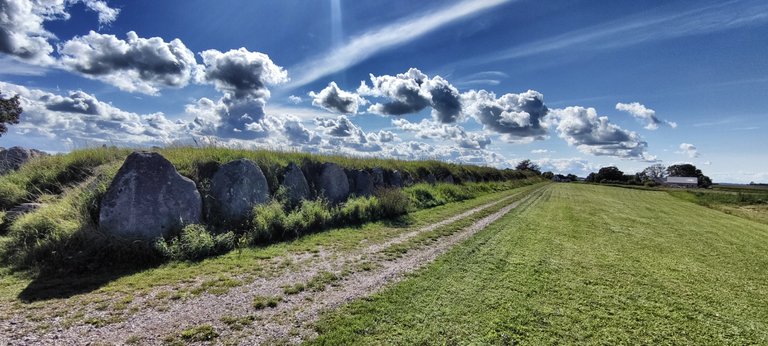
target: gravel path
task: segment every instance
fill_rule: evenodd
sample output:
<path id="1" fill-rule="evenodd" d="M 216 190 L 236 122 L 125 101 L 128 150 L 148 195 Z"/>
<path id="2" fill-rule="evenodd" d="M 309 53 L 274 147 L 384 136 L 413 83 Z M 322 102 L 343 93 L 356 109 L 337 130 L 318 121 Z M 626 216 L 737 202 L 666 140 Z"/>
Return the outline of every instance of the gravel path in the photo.
<path id="1" fill-rule="evenodd" d="M 470 225 L 442 238 L 438 241 L 412 249 L 396 259 L 388 258 L 383 252 L 392 245 L 401 244 L 422 234 L 459 221 L 469 216 L 519 197 L 523 192 L 472 209 L 442 221 L 398 236 L 385 242 L 370 245 L 359 250 L 344 253 L 322 252 L 311 258 L 308 263 L 275 278 L 259 278 L 248 284 L 233 288 L 224 295 L 203 294 L 197 297 L 176 302 L 161 310 L 149 308 L 133 315 L 124 321 L 99 327 L 91 325 L 78 325 L 67 328 L 55 328 L 42 335 L 9 336 L 6 341 L 0 334 L 0 344 L 25 345 L 125 344 L 129 340 L 144 344 L 162 344 L 166 337 L 177 334 L 182 330 L 203 324 L 211 324 L 220 335 L 215 343 L 254 344 L 272 344 L 278 341 L 297 343 L 316 336 L 312 326 L 322 312 L 336 308 L 347 302 L 375 293 L 388 284 L 399 281 L 405 275 L 421 267 L 519 206 L 534 204 L 543 189 L 537 189 Z M 283 297 L 276 307 L 255 310 L 251 304 L 255 296 Z M 242 330 L 231 329 L 220 320 L 224 317 L 250 318 Z M 297 294 L 289 295 L 284 293 L 284 287 L 304 283 L 309 288 Z M 308 283 L 321 277 L 330 278 L 326 284 L 313 286 Z M 307 261 L 306 255 L 297 255 L 292 259 Z M 370 264 L 364 269 L 359 269 L 361 262 Z"/>

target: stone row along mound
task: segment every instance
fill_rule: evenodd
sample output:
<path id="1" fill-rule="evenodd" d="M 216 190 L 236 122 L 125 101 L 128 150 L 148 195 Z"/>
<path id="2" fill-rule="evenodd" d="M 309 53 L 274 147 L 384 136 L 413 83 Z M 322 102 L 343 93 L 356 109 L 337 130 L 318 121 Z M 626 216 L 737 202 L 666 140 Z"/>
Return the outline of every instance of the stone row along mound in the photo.
<path id="1" fill-rule="evenodd" d="M 8 149 L 2 148 L 0 146 L 0 175 L 3 175 L 19 169 L 26 162 L 33 158 L 47 155 L 46 153 L 35 149 L 30 149 L 16 146 Z"/>
<path id="2" fill-rule="evenodd" d="M 115 176 L 101 202 L 99 228 L 105 232 L 127 238 L 151 239 L 172 234 L 189 224 L 201 223 L 203 218 L 203 201 L 194 181 L 180 175 L 172 164 L 160 154 L 153 152 L 135 152 L 129 155 Z M 352 169 L 348 171 L 333 163 L 305 164 L 304 169 L 291 162 L 282 173 L 280 183 L 284 187 L 287 199 L 293 205 L 297 205 L 303 200 L 323 195 L 332 204 L 343 203 L 350 195 L 371 196 L 377 188 L 390 187 L 400 188 L 414 183 L 415 179 L 408 174 L 376 168 L 369 170 Z M 266 177 L 256 163 L 247 159 L 240 159 L 221 165 L 212 176 L 209 197 L 205 200 L 210 212 L 209 218 L 217 217 L 217 222 L 236 224 L 247 220 L 250 216 L 254 205 L 269 202 L 270 192 Z M 431 183 L 437 181 L 431 173 L 424 181 Z M 453 177 L 442 180 L 453 182 Z"/>

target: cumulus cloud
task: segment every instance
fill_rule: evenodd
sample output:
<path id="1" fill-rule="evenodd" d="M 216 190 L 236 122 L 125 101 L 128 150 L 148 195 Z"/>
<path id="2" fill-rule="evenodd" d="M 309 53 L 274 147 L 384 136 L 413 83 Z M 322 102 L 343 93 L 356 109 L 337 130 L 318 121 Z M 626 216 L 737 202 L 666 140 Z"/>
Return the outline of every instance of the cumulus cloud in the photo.
<path id="1" fill-rule="evenodd" d="M 384 148 L 384 143 L 394 142 L 398 138 L 394 133 L 387 131 L 383 131 L 367 133 L 361 128 L 344 115 L 340 115 L 336 119 L 324 118 L 317 118 L 315 122 L 317 127 L 324 129 L 325 133 L 331 136 L 328 140 L 330 145 L 335 146 L 339 146 L 353 149 L 359 152 L 381 152 Z"/>
<path id="2" fill-rule="evenodd" d="M 370 75 L 372 87 L 362 82 L 358 90 L 359 95 L 388 98 L 390 102 L 373 104 L 367 111 L 384 115 L 401 115 L 419 112 L 428 107 L 432 107 L 432 118 L 442 123 L 453 123 L 460 119 L 461 111 L 461 98 L 457 89 L 440 76 L 436 76 L 431 79 L 416 68 L 411 68 L 405 73 L 394 76 L 387 75 L 379 76 Z"/>
<path id="3" fill-rule="evenodd" d="M 34 63 L 44 65 L 52 65 L 55 59 L 50 56 L 54 49 L 49 41 L 57 39 L 55 35 L 44 28 L 44 22 L 55 20 L 67 20 L 71 17 L 66 8 L 81 1 L 88 8 L 98 13 L 100 25 L 108 24 L 116 20 L 119 13 L 118 9 L 111 8 L 102 0 L 0 0 L 0 52 Z"/>
<path id="4" fill-rule="evenodd" d="M 677 153 L 686 155 L 690 158 L 696 158 L 700 156 L 700 155 L 696 146 L 692 144 L 688 143 L 681 143 L 679 147 L 680 151 L 677 152 Z"/>
<path id="5" fill-rule="evenodd" d="M 196 116 L 196 120 L 206 132 L 211 132 L 223 137 L 229 137 L 241 139 L 251 139 L 266 136 L 269 132 L 263 121 L 265 115 L 264 108 L 270 96 L 268 86 L 282 83 L 288 80 L 287 72 L 281 67 L 273 63 L 267 55 L 259 52 L 251 52 L 244 48 L 224 52 L 213 50 L 208 50 L 201 53 L 205 67 L 204 73 L 200 75 L 200 81 L 210 83 L 225 95 L 217 102 L 204 98 L 199 100 L 196 104 L 188 105 L 187 112 Z"/>
<path id="6" fill-rule="evenodd" d="M 653 109 L 647 108 L 643 105 L 637 102 L 627 104 L 623 103 L 616 103 L 616 110 L 627 112 L 635 118 L 645 123 L 645 129 L 652 130 L 658 129 L 659 125 L 665 125 L 675 129 L 678 124 L 666 120 L 662 120 L 657 117 L 656 113 Z"/>
<path id="7" fill-rule="evenodd" d="M 367 103 L 367 101 L 356 93 L 348 92 L 340 89 L 335 82 L 331 82 L 328 86 L 317 93 L 311 91 L 308 95 L 313 98 L 312 104 L 332 112 L 344 114 L 356 114 L 359 106 Z"/>
<path id="8" fill-rule="evenodd" d="M 161 113 L 143 115 L 125 111 L 97 99 L 94 95 L 79 91 L 73 91 L 65 95 L 61 95 L 7 83 L 0 82 L 0 88 L 7 93 L 20 96 L 24 112 L 20 123 L 13 127 L 18 133 L 53 138 L 66 139 L 66 138 L 98 142 L 110 141 L 137 144 L 168 144 L 187 131 L 187 126 L 182 122 L 172 122 Z"/>
<path id="9" fill-rule="evenodd" d="M 655 161 L 656 157 L 647 153 L 647 143 L 637 133 L 623 129 L 609 121 L 605 116 L 599 117 L 594 108 L 572 107 L 553 110 L 553 117 L 557 122 L 557 132 L 569 145 L 575 146 L 582 152 L 598 156 L 611 156 L 649 161 Z"/>
<path id="10" fill-rule="evenodd" d="M 106 25 L 110 24 L 116 20 L 120 12 L 120 9 L 113 8 L 109 7 L 105 1 L 99 0 L 80 0 L 86 7 L 93 11 L 97 13 L 98 19 L 100 25 Z"/>
<path id="11" fill-rule="evenodd" d="M 64 67 L 90 78 L 102 80 L 123 90 L 154 95 L 158 93 L 161 87 L 183 87 L 187 85 L 198 69 L 194 54 L 178 39 L 167 42 L 158 37 L 142 38 L 132 31 L 127 33 L 125 41 L 113 35 L 102 34 L 91 31 L 87 35 L 73 38 L 62 45 L 59 50 L 61 63 Z"/>
<path id="12" fill-rule="evenodd" d="M 290 102 L 294 104 L 299 104 L 304 101 L 303 100 L 301 97 L 294 95 L 290 95 L 288 98 L 289 102 Z"/>
<path id="13" fill-rule="evenodd" d="M 417 137 L 423 139 L 453 140 L 460 148 L 473 149 L 485 149 L 491 143 L 491 139 L 486 134 L 479 132 L 468 132 L 461 126 L 449 124 L 443 124 L 425 119 L 423 119 L 418 123 L 414 123 L 404 119 L 393 119 L 392 124 L 399 129 L 405 131 L 414 132 Z"/>
<path id="14" fill-rule="evenodd" d="M 63 19 L 68 19 L 69 15 L 66 11 L 65 0 L 51 1 L 7 0 L 0 0 L 0 52 L 33 62 L 44 64 L 49 64 L 54 61 L 50 56 L 54 49 L 48 41 L 55 38 L 54 34 L 46 30 L 43 26 L 44 21 Z"/>
<path id="15" fill-rule="evenodd" d="M 513 143 L 529 143 L 535 140 L 542 140 L 547 138 L 548 123 L 544 120 L 549 111 L 544 103 L 542 94 L 532 90 L 519 94 L 509 93 L 497 98 L 494 93 L 483 90 L 477 91 L 472 90 L 462 95 L 462 100 L 465 114 L 471 116 L 483 125 L 485 129 L 501 134 L 504 140 Z"/>

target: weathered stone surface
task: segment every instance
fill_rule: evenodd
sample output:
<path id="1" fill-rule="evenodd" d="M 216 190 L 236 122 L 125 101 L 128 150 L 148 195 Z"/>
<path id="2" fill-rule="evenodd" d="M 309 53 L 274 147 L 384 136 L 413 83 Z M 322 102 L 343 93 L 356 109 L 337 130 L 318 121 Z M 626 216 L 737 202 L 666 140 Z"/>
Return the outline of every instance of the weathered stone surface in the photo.
<path id="1" fill-rule="evenodd" d="M 384 169 L 376 167 L 378 168 L 373 168 L 371 171 L 372 181 L 373 179 L 374 188 L 377 188 L 384 187 L 386 183 L 385 180 L 385 174 Z"/>
<path id="2" fill-rule="evenodd" d="M 295 163 L 290 163 L 287 168 L 283 177 L 282 186 L 285 187 L 288 200 L 292 205 L 298 205 L 302 200 L 311 198 L 311 192 L 306 177 L 300 168 Z"/>
<path id="3" fill-rule="evenodd" d="M 168 235 L 188 224 L 201 223 L 202 201 L 194 182 L 180 175 L 169 161 L 157 153 L 147 152 L 135 152 L 129 155 L 113 180 L 102 200 L 99 218 L 99 226 L 102 231 L 127 238 L 144 239 L 150 240 L 162 236 Z"/>
<path id="4" fill-rule="evenodd" d="M 18 169 L 25 163 L 31 159 L 37 157 L 47 155 L 46 153 L 35 149 L 30 149 L 16 146 L 9 149 L 0 150 L 0 175 L 2 175 Z"/>
<path id="5" fill-rule="evenodd" d="M 370 173 L 366 171 L 362 170 L 352 170 L 348 172 L 349 179 L 352 183 L 350 185 L 350 192 L 358 196 L 371 196 L 374 191 L 374 186 L 373 179 Z"/>
<path id="6" fill-rule="evenodd" d="M 211 181 L 211 193 L 213 209 L 216 215 L 223 217 L 228 222 L 241 222 L 249 217 L 255 204 L 266 203 L 269 198 L 269 190 L 265 176 L 257 164 L 250 160 L 240 159 L 222 165 L 214 175 Z"/>
<path id="7" fill-rule="evenodd" d="M 413 186 L 415 184 L 415 180 L 413 177 L 410 173 L 406 173 L 405 172 L 403 181 L 405 187 Z"/>
<path id="8" fill-rule="evenodd" d="M 392 187 L 401 188 L 404 186 L 403 177 L 401 172 L 397 170 L 393 170 L 395 171 L 388 171 L 386 175 L 386 181 L 387 185 Z"/>
<path id="9" fill-rule="evenodd" d="M 434 174 L 430 173 L 425 177 L 425 182 L 426 182 L 433 185 L 436 184 L 437 180 Z"/>
<path id="10" fill-rule="evenodd" d="M 349 183 L 346 175 L 341 167 L 332 163 L 325 163 L 320 166 L 316 176 L 314 178 L 314 185 L 318 194 L 326 197 L 331 203 L 337 204 L 346 200 L 349 195 Z"/>
<path id="11" fill-rule="evenodd" d="M 23 215 L 34 211 L 40 208 L 43 205 L 39 203 L 24 203 L 14 207 L 6 212 L 5 218 L 4 222 L 9 224 L 18 218 Z"/>

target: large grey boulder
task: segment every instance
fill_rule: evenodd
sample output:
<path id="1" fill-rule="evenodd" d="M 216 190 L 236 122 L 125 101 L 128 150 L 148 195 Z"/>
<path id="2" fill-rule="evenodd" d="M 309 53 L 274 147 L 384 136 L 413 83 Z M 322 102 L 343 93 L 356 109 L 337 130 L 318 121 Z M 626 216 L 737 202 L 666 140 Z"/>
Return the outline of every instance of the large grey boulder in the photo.
<path id="1" fill-rule="evenodd" d="M 350 192 L 358 196 L 371 196 L 374 191 L 374 183 L 371 175 L 369 172 L 362 170 L 352 170 L 348 172 L 350 184 Z"/>
<path id="2" fill-rule="evenodd" d="M 319 168 L 318 174 L 314 178 L 314 185 L 318 195 L 324 195 L 332 204 L 338 204 L 346 200 L 349 195 L 349 184 L 348 179 L 343 169 L 338 165 L 331 163 L 324 163 Z"/>
<path id="3" fill-rule="evenodd" d="M 134 152 L 128 156 L 123 165 L 118 171 L 102 200 L 99 218 L 99 228 L 104 232 L 126 238 L 151 240 L 161 236 L 166 236 L 181 229 L 186 224 L 201 223 L 202 201 L 193 181 L 180 175 L 169 161 L 157 153 L 147 152 Z"/>
<path id="4" fill-rule="evenodd" d="M 380 168 L 376 167 L 378 168 L 373 168 L 371 171 L 371 175 L 373 180 L 374 188 L 376 188 L 385 187 L 386 183 L 385 178 L 385 173 L 384 169 Z"/>
<path id="5" fill-rule="evenodd" d="M 402 188 L 404 185 L 403 177 L 401 172 L 397 170 L 393 170 L 395 171 L 391 171 L 387 172 L 386 178 L 386 182 L 389 186 L 397 188 Z"/>
<path id="6" fill-rule="evenodd" d="M 42 151 L 15 146 L 9 149 L 0 150 L 0 175 L 2 175 L 18 169 L 32 158 L 48 155 Z"/>
<path id="7" fill-rule="evenodd" d="M 282 187 L 284 185 L 286 192 L 286 197 L 291 205 L 298 205 L 303 200 L 311 198 L 311 192 L 306 177 L 300 168 L 295 163 L 290 163 L 287 168 L 283 177 Z"/>
<path id="8" fill-rule="evenodd" d="M 257 164 L 247 159 L 240 159 L 222 165 L 213 176 L 210 189 L 212 206 L 215 215 L 222 217 L 228 223 L 239 223 L 250 217 L 254 205 L 269 202 L 269 190 L 265 176 Z"/>
<path id="9" fill-rule="evenodd" d="M 430 183 L 428 184 L 435 185 L 437 181 L 435 174 L 430 173 L 424 178 L 425 182 Z"/>

